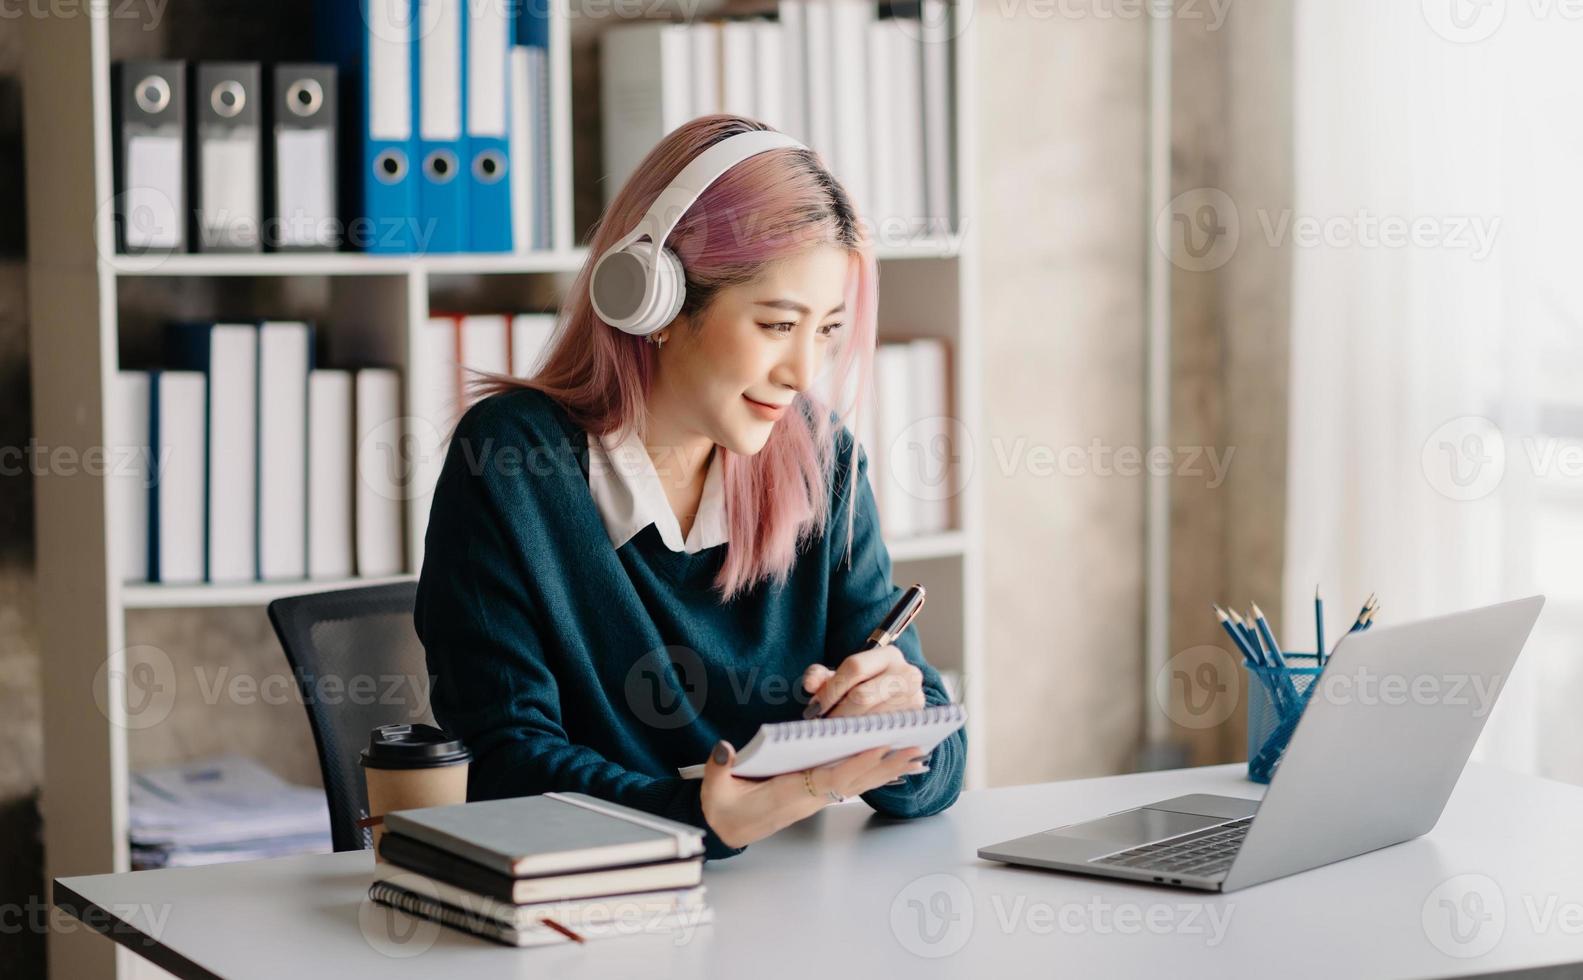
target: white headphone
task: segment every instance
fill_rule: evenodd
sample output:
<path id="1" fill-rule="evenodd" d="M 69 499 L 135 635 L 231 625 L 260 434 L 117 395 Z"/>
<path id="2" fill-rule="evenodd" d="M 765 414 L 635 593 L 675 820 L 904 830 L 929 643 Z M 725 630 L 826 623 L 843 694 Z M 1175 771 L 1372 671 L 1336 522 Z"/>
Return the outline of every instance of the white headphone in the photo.
<path id="1" fill-rule="evenodd" d="M 637 227 L 610 248 L 597 261 L 590 276 L 590 295 L 595 311 L 603 321 L 626 333 L 643 337 L 654 333 L 672 321 L 681 309 L 685 296 L 685 274 L 679 258 L 662 244 L 703 191 L 728 170 L 749 157 L 778 148 L 806 148 L 801 142 L 775 131 L 751 131 L 730 136 L 710 146 L 690 162 L 657 197 Z"/>

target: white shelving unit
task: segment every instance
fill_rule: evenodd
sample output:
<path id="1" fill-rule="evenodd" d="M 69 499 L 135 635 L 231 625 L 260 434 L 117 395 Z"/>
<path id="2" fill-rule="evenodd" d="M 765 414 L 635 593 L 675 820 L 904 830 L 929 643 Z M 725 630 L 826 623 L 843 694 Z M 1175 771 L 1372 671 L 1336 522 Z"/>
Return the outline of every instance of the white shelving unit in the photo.
<path id="1" fill-rule="evenodd" d="M 113 59 L 150 54 L 145 47 L 122 55 L 105 16 L 23 18 L 32 380 L 36 439 L 42 446 L 105 446 L 107 396 L 130 332 L 148 327 L 123 314 L 127 298 L 163 281 L 168 294 L 204 294 L 243 278 L 288 291 L 303 280 L 333 360 L 400 366 L 410 388 L 419 329 L 429 315 L 431 297 L 464 295 L 482 280 L 511 280 L 508 289 L 561 291 L 588 256 L 573 240 L 573 100 L 598 102 L 597 91 L 572 91 L 574 63 L 592 57 L 596 36 L 610 21 L 568 17 L 565 5 L 552 4 L 551 57 L 557 248 L 532 255 L 375 256 L 343 253 L 129 257 L 114 255 L 113 199 L 110 80 Z M 187 586 L 125 585 L 114 579 L 104 478 L 78 472 L 40 477 L 37 496 L 38 610 L 43 668 L 45 771 L 42 799 L 48 877 L 127 870 L 128 727 L 123 700 L 107 692 L 124 677 L 127 610 L 263 605 L 281 596 L 411 578 L 420 560 L 423 516 L 413 502 L 406 517 L 408 574 L 389 579 Z M 881 248 L 880 338 L 936 336 L 951 342 L 953 412 L 971 433 L 979 431 L 980 396 L 975 225 L 971 211 L 974 54 L 970 27 L 954 39 L 958 229 L 954 235 Z M 898 582 L 922 581 L 931 589 L 927 613 L 919 621 L 926 653 L 938 667 L 959 672 L 971 717 L 984 719 L 979 487 L 967 478 L 952 531 L 890 543 Z M 131 977 L 150 969 L 139 957 L 85 931 L 55 931 L 48 937 L 52 977 Z M 983 785 L 985 739 L 971 739 L 968 782 Z M 192 57 L 193 51 L 170 50 L 170 57 Z"/>

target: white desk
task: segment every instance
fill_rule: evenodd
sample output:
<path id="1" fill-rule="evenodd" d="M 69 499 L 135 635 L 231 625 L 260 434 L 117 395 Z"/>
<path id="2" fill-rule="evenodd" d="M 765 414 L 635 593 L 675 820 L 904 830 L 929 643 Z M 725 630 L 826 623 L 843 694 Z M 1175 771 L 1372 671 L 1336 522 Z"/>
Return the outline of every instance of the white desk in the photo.
<path id="1" fill-rule="evenodd" d="M 865 978 L 956 976 L 1387 977 L 1468 974 L 1583 961 L 1583 789 L 1480 766 L 1469 766 L 1438 827 L 1427 837 L 1313 871 L 1222 896 L 1010 868 L 976 859 L 978 846 L 1191 791 L 1257 797 L 1262 792 L 1233 765 L 990 790 L 967 794 L 947 814 L 905 824 L 878 820 L 861 801 L 836 806 L 730 860 L 708 864 L 704 875 L 716 920 L 685 937 L 639 935 L 521 951 L 390 913 L 364 901 L 373 855 L 363 852 L 59 879 L 55 902 L 113 912 L 122 942 L 154 941 L 140 952 L 183 977 L 278 978 L 590 977 Z M 404 939 L 380 935 L 394 916 Z"/>

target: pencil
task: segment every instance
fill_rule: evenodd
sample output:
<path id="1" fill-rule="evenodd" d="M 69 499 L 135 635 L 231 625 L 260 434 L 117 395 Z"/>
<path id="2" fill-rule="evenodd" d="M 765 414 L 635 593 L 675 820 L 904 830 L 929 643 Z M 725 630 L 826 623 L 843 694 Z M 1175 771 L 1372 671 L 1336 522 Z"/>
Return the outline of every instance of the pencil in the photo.
<path id="1" fill-rule="evenodd" d="M 1318 584 L 1316 584 L 1314 600 L 1316 639 L 1316 666 L 1323 666 L 1325 659 L 1325 646 L 1323 616 L 1323 602 Z"/>

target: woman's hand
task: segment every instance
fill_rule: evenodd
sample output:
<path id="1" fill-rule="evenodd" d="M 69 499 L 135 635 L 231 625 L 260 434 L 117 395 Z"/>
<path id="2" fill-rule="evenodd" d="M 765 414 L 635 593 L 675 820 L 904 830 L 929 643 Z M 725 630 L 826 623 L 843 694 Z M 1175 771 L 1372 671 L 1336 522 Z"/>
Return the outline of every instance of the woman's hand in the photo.
<path id="1" fill-rule="evenodd" d="M 803 676 L 803 687 L 812 697 L 804 717 L 834 717 L 923 708 L 925 704 L 922 671 L 906 660 L 901 650 L 892 644 L 851 654 L 833 671 L 821 664 L 811 665 Z"/>
<path id="2" fill-rule="evenodd" d="M 732 775 L 731 769 L 735 761 L 734 749 L 724 741 L 718 743 L 707 762 L 701 789 L 703 815 L 718 837 L 729 847 L 742 847 L 764 838 L 820 810 L 834 800 L 827 794 L 833 792 L 842 798 L 858 795 L 904 775 L 928 771 L 921 761 L 927 754 L 917 747 L 889 750 L 882 747 L 863 752 L 833 765 L 794 773 L 757 781 Z"/>

